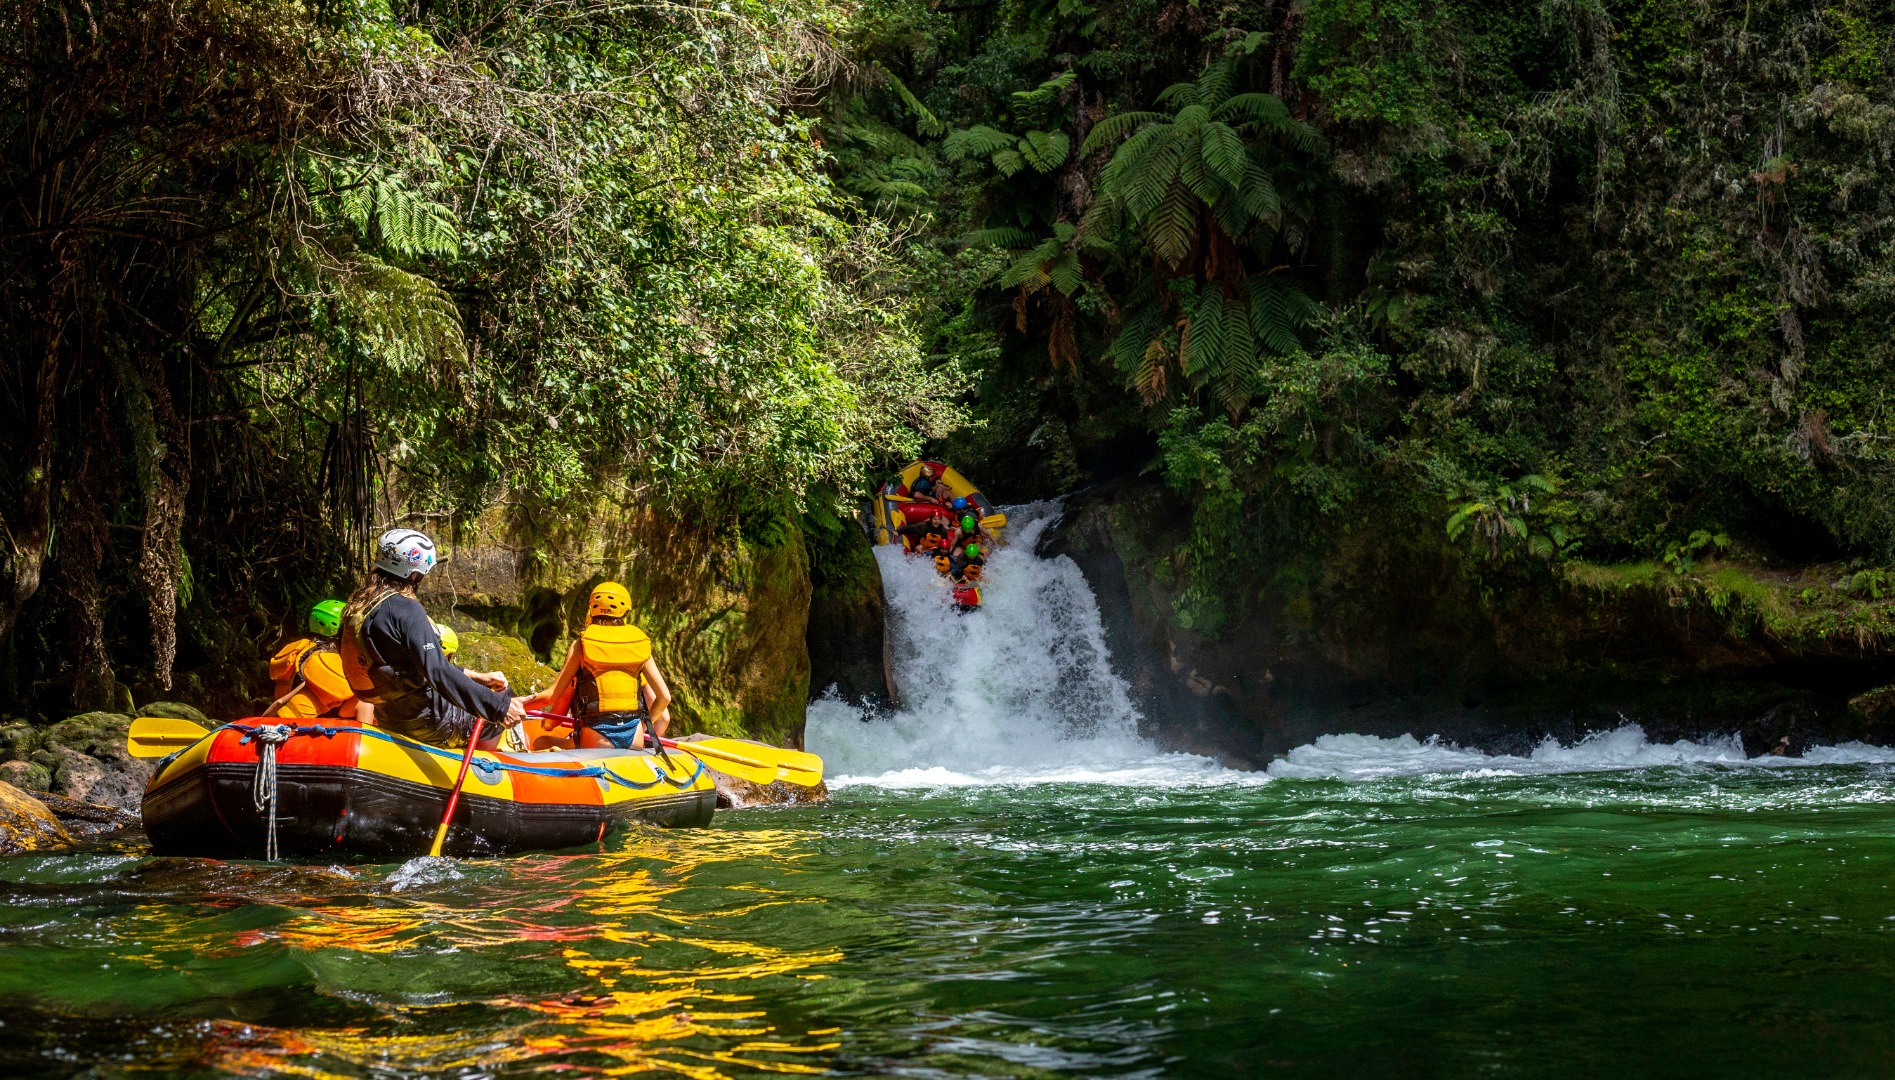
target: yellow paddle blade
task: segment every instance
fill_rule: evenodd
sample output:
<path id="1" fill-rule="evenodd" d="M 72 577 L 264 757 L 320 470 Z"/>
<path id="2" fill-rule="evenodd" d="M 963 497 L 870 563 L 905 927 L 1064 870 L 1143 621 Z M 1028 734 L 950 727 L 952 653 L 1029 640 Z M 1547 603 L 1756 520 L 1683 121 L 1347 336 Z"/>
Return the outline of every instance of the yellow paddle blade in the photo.
<path id="1" fill-rule="evenodd" d="M 701 755 L 704 764 L 713 770 L 744 780 L 761 785 L 766 785 L 777 779 L 776 770 L 772 768 L 730 761 L 709 753 L 705 753 Z M 673 755 L 692 755 L 691 744 L 683 744 L 677 749 L 667 751 Z"/>
<path id="2" fill-rule="evenodd" d="M 190 720 L 158 717 L 140 717 L 135 719 L 128 730 L 127 749 L 132 756 L 142 758 L 162 758 L 193 744 L 210 734 L 210 730 Z"/>
<path id="3" fill-rule="evenodd" d="M 713 765 L 722 771 L 761 783 L 781 780 L 799 786 L 815 786 L 823 781 L 823 762 L 817 755 L 741 740 L 718 738 L 703 738 L 681 743 L 681 748 L 719 762 L 729 763 L 732 767 L 727 768 L 722 764 Z"/>
<path id="4" fill-rule="evenodd" d="M 1007 523 L 1007 518 L 1005 514 L 996 512 L 981 519 L 980 526 L 988 530 L 997 530 L 1004 527 Z"/>

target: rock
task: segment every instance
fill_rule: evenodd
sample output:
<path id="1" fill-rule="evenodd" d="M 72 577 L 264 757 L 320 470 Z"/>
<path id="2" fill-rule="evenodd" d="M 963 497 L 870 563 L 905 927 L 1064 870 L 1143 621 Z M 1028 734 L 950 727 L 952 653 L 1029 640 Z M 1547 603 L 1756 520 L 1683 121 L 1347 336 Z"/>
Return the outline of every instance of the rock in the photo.
<path id="1" fill-rule="evenodd" d="M 1067 500 L 1063 521 L 1042 540 L 1041 554 L 1072 557 L 1097 597 L 1112 656 L 1142 712 L 1141 733 L 1162 747 L 1218 757 L 1227 764 L 1253 766 L 1325 734 L 1432 735 L 1492 752 L 1529 753 L 1548 735 L 1563 743 L 1636 721 L 1654 743 L 1739 733 L 1750 753 L 1770 752 L 1788 735 L 1790 746 L 1895 736 L 1895 694 L 1848 696 L 1890 680 L 1895 656 L 1860 603 L 1797 601 L 1784 573 L 1729 565 L 1685 579 L 1660 566 L 1590 567 L 1571 561 L 1560 574 L 1526 569 L 1502 588 L 1472 572 L 1438 529 L 1396 535 L 1365 531 L 1328 538 L 1313 554 L 1265 547 L 1229 568 L 1221 590 L 1190 590 L 1192 509 L 1156 481 L 1115 481 Z"/>
<path id="2" fill-rule="evenodd" d="M 52 782 L 52 772 L 45 765 L 20 759 L 0 763 L 0 781 L 28 791 L 43 792 L 50 790 Z"/>
<path id="3" fill-rule="evenodd" d="M 41 747 L 41 737 L 39 731 L 26 723 L 20 722 L 0 726 L 0 757 L 8 761 L 26 761 Z"/>
<path id="4" fill-rule="evenodd" d="M 126 734 L 132 718 L 119 714 L 96 712 L 71 717 L 44 731 L 41 738 L 51 762 L 35 759 L 52 767 L 51 791 L 61 796 L 131 810 L 140 806 L 145 784 L 156 763 L 132 757 L 126 747 Z"/>
<path id="5" fill-rule="evenodd" d="M 532 653 L 526 642 L 512 636 L 469 631 L 460 633 L 461 646 L 455 660 L 468 670 L 479 671 L 499 670 L 506 675 L 510 686 L 521 694 L 550 687 L 557 676 L 556 669 L 540 662 Z"/>
<path id="6" fill-rule="evenodd" d="M 762 806 L 789 806 L 814 804 L 827 802 L 829 797 L 826 785 L 820 783 L 813 788 L 789 784 L 781 780 L 762 785 L 717 771 L 713 765 L 711 772 L 716 785 L 718 808 L 723 809 L 738 809 Z"/>
<path id="7" fill-rule="evenodd" d="M 0 782 L 0 854 L 15 854 L 71 844 L 73 839 L 48 808 L 32 796 L 9 783 Z"/>
<path id="8" fill-rule="evenodd" d="M 184 703 L 163 701 L 150 703 L 137 709 L 135 715 L 145 717 L 156 717 L 185 720 L 211 726 L 214 722 L 196 707 Z"/>
<path id="9" fill-rule="evenodd" d="M 116 807 L 80 801 L 48 793 L 35 793 L 37 800 L 47 808 L 72 835 L 88 837 L 139 825 L 142 821 L 138 814 Z"/>
<path id="10" fill-rule="evenodd" d="M 805 539 L 808 552 L 811 593 L 806 635 L 810 666 L 809 690 L 813 698 L 834 690 L 842 699 L 874 708 L 891 704 L 894 697 L 885 656 L 885 607 L 881 574 L 869 539 L 855 521 L 817 515 L 812 509 Z"/>

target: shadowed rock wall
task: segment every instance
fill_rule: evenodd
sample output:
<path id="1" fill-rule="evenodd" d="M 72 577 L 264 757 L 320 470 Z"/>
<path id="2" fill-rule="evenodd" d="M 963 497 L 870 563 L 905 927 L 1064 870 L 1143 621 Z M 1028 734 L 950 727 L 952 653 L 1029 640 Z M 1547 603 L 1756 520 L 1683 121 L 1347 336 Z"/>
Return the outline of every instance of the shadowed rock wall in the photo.
<path id="1" fill-rule="evenodd" d="M 1549 734 L 1564 740 L 1636 720 L 1657 740 L 1737 731 L 1756 754 L 1787 734 L 1795 744 L 1858 737 L 1881 741 L 1895 735 L 1895 713 L 1864 692 L 1895 681 L 1895 657 L 1876 635 L 1811 617 L 1770 619 L 1734 600 L 1721 611 L 1679 580 L 1589 584 L 1550 576 L 1540 585 L 1488 591 L 1462 573 L 1448 552 L 1417 539 L 1359 537 L 1330 551 L 1315 572 L 1298 566 L 1293 589 L 1265 589 L 1223 633 L 1209 638 L 1176 625 L 1176 561 L 1187 532 L 1186 509 L 1159 484 L 1123 481 L 1077 496 L 1042 551 L 1072 556 L 1095 588 L 1118 664 L 1146 714 L 1149 735 L 1166 745 L 1253 766 L 1326 732 L 1435 735 L 1492 750 L 1526 751 Z"/>

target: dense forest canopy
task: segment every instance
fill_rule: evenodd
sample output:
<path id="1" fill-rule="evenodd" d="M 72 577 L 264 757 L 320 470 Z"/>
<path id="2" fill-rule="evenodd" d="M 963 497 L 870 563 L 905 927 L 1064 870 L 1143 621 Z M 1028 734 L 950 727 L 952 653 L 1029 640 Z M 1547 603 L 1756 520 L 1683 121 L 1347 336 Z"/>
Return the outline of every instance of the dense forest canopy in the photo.
<path id="1" fill-rule="evenodd" d="M 832 190 L 805 108 L 842 64 L 822 5 L 677 6 L 554 0 L 538 3 L 46 2 L 11 5 L 0 19 L 5 105 L 0 140 L 0 228 L 8 467 L 0 492 L 8 538 L 0 617 L 19 691 L 59 697 L 71 672 L 75 705 L 107 702 L 115 674 L 167 687 L 175 660 L 177 611 L 195 612 L 191 663 L 256 649 L 289 610 L 348 587 L 369 532 L 403 516 L 444 528 L 501 500 L 520 508 L 582 509 L 603 490 L 722 518 L 742 513 L 747 490 L 793 507 L 813 485 L 851 480 L 872 456 L 909 454 L 954 415 L 949 397 L 927 393 L 888 229 Z"/>
<path id="2" fill-rule="evenodd" d="M 1193 506 L 1193 538 L 1176 562 L 1188 583 L 1177 617 L 1212 633 L 1274 576 L 1312 572 L 1323 551 L 1350 544 L 1443 546 L 1489 582 L 1531 583 L 1564 559 L 1652 559 L 1675 569 L 1703 556 L 1886 562 L 1895 551 L 1889 372 L 1895 14 L 1881 4 L 1560 0 L 1514 5 L 1348 0 L 1225 4 L 1063 0 L 1057 4 L 876 5 L 854 24 L 850 48 L 863 59 L 854 90 L 828 103 L 841 182 L 891 220 L 920 222 L 954 272 L 931 275 L 932 349 L 979 373 L 978 429 L 952 444 L 998 487 L 1051 493 L 1131 467 L 1153 467 Z"/>
<path id="3" fill-rule="evenodd" d="M 831 500 L 930 441 L 1002 497 L 1048 495 L 1125 472 L 1158 474 L 1191 510 L 1178 620 L 1207 634 L 1341 544 L 1432 545 L 1487 582 L 1531 585 L 1568 560 L 1891 560 L 1890 390 L 1894 12 L 1870 3 L 1547 0 L 1510 5 L 1402 0 L 994 0 L 677 4 L 456 0 L 25 0 L 0 13 L 0 386 L 4 391 L 0 629 L 14 701 L 101 705 L 117 681 L 164 688 L 174 667 L 247 659 L 290 610 L 344 587 L 370 531 L 399 517 L 449 528 L 493 507 L 553 518 L 615 493 L 731 524 Z"/>

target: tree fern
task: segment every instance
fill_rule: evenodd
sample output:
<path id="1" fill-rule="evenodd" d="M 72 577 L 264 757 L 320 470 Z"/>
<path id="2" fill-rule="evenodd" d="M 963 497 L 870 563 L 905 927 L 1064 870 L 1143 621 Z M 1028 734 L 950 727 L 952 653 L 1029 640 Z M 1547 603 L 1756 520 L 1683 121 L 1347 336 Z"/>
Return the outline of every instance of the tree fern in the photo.
<path id="1" fill-rule="evenodd" d="M 1097 197 L 1080 224 L 1084 244 L 1113 247 L 1112 236 L 1134 240 L 1177 276 L 1166 288 L 1129 301 L 1112 356 L 1142 400 L 1151 403 L 1167 394 L 1166 365 L 1176 363 L 1193 388 L 1209 396 L 1235 418 L 1259 390 L 1264 356 L 1299 350 L 1298 332 L 1310 322 L 1314 304 L 1286 280 L 1260 274 L 1242 278 L 1243 264 L 1230 262 L 1232 249 L 1266 255 L 1277 242 L 1298 243 L 1293 206 L 1285 206 L 1281 176 L 1299 168 L 1294 156 L 1318 149 L 1314 130 L 1292 117 L 1281 101 L 1265 93 L 1236 93 L 1237 62 L 1227 58 L 1210 65 L 1196 81 L 1168 86 L 1156 99 L 1170 114 L 1146 111 L 1113 114 L 1095 124 L 1081 148 L 1081 156 L 1116 145 L 1099 177 Z M 1175 324 L 1176 348 L 1165 344 Z M 1206 241 L 1205 230 L 1222 235 Z"/>
<path id="2" fill-rule="evenodd" d="M 1019 140 L 1018 149 L 1028 163 L 1039 172 L 1051 172 L 1067 159 L 1070 149 L 1070 139 L 1064 132 L 1029 131 Z"/>
<path id="3" fill-rule="evenodd" d="M 1145 125 L 1170 119 L 1167 114 L 1147 111 L 1135 111 L 1110 115 L 1101 119 L 1090 129 L 1080 151 L 1082 157 L 1088 156 L 1105 146 L 1119 141 Z"/>

